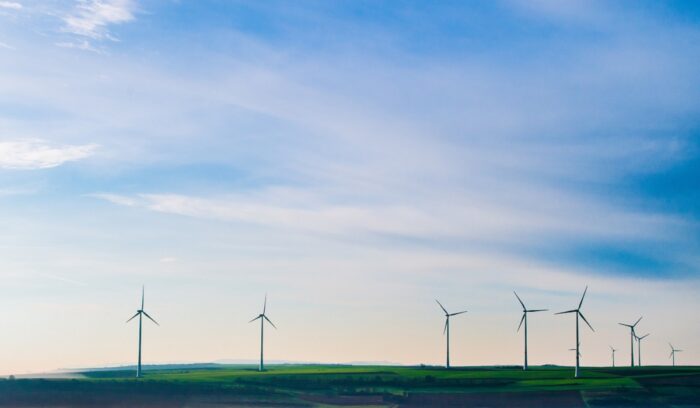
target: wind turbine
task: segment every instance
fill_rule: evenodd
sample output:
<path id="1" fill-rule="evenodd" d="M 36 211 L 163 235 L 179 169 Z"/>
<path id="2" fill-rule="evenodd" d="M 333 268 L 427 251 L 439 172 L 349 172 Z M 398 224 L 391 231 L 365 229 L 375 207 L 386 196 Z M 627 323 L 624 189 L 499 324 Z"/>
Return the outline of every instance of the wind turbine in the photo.
<path id="1" fill-rule="evenodd" d="M 616 349 L 615 349 L 611 346 L 609 346 L 612 354 L 612 367 L 615 367 L 615 352 L 618 350 Z"/>
<path id="2" fill-rule="evenodd" d="M 579 356 L 580 358 L 581 354 L 580 351 L 576 348 L 571 348 L 573 349 L 569 349 L 569 351 L 575 351 L 578 357 Z"/>
<path id="3" fill-rule="evenodd" d="M 265 295 L 265 298 L 263 310 L 261 314 L 249 321 L 250 323 L 256 320 L 260 319 L 261 323 L 260 334 L 260 356 L 259 371 L 264 371 L 263 349 L 264 350 L 263 344 L 264 346 L 264 322 L 266 321 L 271 324 L 273 328 L 277 329 L 273 322 L 267 317 L 266 312 L 266 301 L 267 295 Z"/>
<path id="4" fill-rule="evenodd" d="M 635 323 L 630 325 L 630 324 L 619 323 L 620 325 L 631 328 L 630 329 L 630 340 L 631 360 L 631 367 L 634 367 L 634 349 L 635 329 L 636 325 L 639 323 L 642 318 L 641 316 Z"/>
<path id="5" fill-rule="evenodd" d="M 584 299 L 587 292 L 587 285 L 578 306 L 576 309 L 574 309 L 557 313 L 554 313 L 558 315 L 561 314 L 576 313 L 576 356 L 575 377 L 577 378 L 579 375 L 580 354 L 579 349 L 580 344 L 579 337 L 579 317 L 581 317 L 591 330 L 595 331 L 587 320 L 581 312 L 580 310 Z"/>
<path id="6" fill-rule="evenodd" d="M 642 340 L 648 336 L 650 335 L 648 334 L 647 333 L 646 335 L 639 337 L 635 335 L 637 341 L 638 349 L 638 367 L 641 367 L 641 340 Z"/>
<path id="7" fill-rule="evenodd" d="M 673 364 L 674 368 L 675 366 L 675 353 L 677 352 L 681 352 L 683 351 L 679 349 L 675 349 L 673 345 L 670 342 L 669 345 L 671 349 L 671 353 L 669 357 L 670 358 L 672 358 Z"/>
<path id="8" fill-rule="evenodd" d="M 528 355 L 527 320 L 527 314 L 534 312 L 546 311 L 548 309 L 536 309 L 528 310 L 524 304 L 515 291 L 514 292 L 515 296 L 521 305 L 523 310 L 523 314 L 521 319 L 517 330 L 519 331 L 524 322 L 524 361 L 523 370 L 528 370 Z"/>
<path id="9" fill-rule="evenodd" d="M 142 286 L 142 297 L 141 308 L 137 310 L 135 314 L 129 319 L 125 322 L 127 323 L 133 319 L 138 316 L 139 318 L 138 322 L 139 322 L 138 348 L 138 357 L 137 372 L 136 377 L 139 378 L 141 377 L 141 367 L 142 345 L 142 320 L 143 316 L 145 316 L 157 325 L 159 325 L 152 317 L 145 312 L 144 307 L 145 288 Z"/>
<path id="10" fill-rule="evenodd" d="M 450 321 L 450 317 L 468 312 L 466 310 L 450 314 L 436 298 L 436 301 L 445 314 L 446 319 L 443 334 L 446 334 L 446 368 L 450 369 L 450 324 L 449 326 Z"/>

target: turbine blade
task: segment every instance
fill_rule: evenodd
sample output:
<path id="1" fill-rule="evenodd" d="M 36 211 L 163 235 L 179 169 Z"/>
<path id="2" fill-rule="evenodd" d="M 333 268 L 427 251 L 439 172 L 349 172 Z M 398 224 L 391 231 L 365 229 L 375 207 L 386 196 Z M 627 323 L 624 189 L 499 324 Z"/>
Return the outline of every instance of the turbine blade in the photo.
<path id="1" fill-rule="evenodd" d="M 263 313 L 261 314 L 265 315 L 266 311 L 266 304 L 267 294 L 265 294 L 265 298 L 264 303 Z"/>
<path id="2" fill-rule="evenodd" d="M 453 316 L 465 313 L 468 311 L 464 310 L 466 311 L 462 311 L 455 313 L 449 314 L 449 316 Z"/>
<path id="3" fill-rule="evenodd" d="M 444 328 L 443 333 L 444 336 L 445 334 L 447 329 L 448 323 L 448 319 L 446 319 Z"/>
<path id="4" fill-rule="evenodd" d="M 651 334 L 649 333 L 645 335 L 637 338 L 639 340 L 641 340 L 649 336 Z"/>
<path id="5" fill-rule="evenodd" d="M 643 316 L 639 318 L 632 326 L 633 327 L 634 327 L 642 320 Z"/>
<path id="6" fill-rule="evenodd" d="M 249 323 L 250 323 L 263 317 L 261 316 L 263 315 L 260 315 L 256 317 L 249 321 Z"/>
<path id="7" fill-rule="evenodd" d="M 671 349 L 673 350 L 674 348 L 670 342 L 668 343 Z"/>
<path id="8" fill-rule="evenodd" d="M 672 357 L 674 353 L 673 349 L 669 355 L 669 358 L 673 358 Z"/>
<path id="9" fill-rule="evenodd" d="M 144 308 L 145 292 L 145 285 L 142 285 L 142 299 L 141 310 L 145 309 Z"/>
<path id="10" fill-rule="evenodd" d="M 588 287 L 586 285 L 586 287 L 583 294 L 579 304 L 578 309 L 582 308 L 581 307 L 586 294 L 587 290 Z"/>
<path id="11" fill-rule="evenodd" d="M 555 315 L 559 315 L 562 314 L 578 312 L 578 310 L 577 310 L 573 309 L 575 310 L 571 310 L 555 313 Z"/>
<path id="12" fill-rule="evenodd" d="M 136 312 L 135 315 L 134 315 L 129 319 L 125 322 L 127 323 L 129 322 L 139 315 L 140 312 Z"/>
<path id="13" fill-rule="evenodd" d="M 578 313 L 584 321 L 589 327 L 591 330 L 595 332 L 595 330 L 593 328 L 582 313 L 579 311 Z"/>
<path id="14" fill-rule="evenodd" d="M 627 324 L 621 323 L 617 323 L 620 325 L 621 325 L 632 328 L 632 326 Z"/>
<path id="15" fill-rule="evenodd" d="M 149 319 L 157 325 L 159 326 L 159 323 L 156 321 L 149 315 L 144 311 L 143 310 L 143 314 Z"/>
<path id="16" fill-rule="evenodd" d="M 521 305 L 524 311 L 526 308 L 523 302 L 519 297 L 517 293 L 514 290 L 514 293 L 517 299 Z"/>
<path id="17" fill-rule="evenodd" d="M 444 307 L 436 298 L 436 301 L 440 307 L 445 313 L 446 314 L 448 314 L 447 310 Z"/>
<path id="18" fill-rule="evenodd" d="M 276 329 L 277 329 L 277 328 L 272 321 L 268 318 L 266 317 L 268 316 L 263 315 L 263 318 L 269 323 Z"/>
<path id="19" fill-rule="evenodd" d="M 527 314 L 523 313 L 522 317 L 518 326 L 517 331 L 519 332 L 520 329 L 524 321 L 526 315 Z"/>
<path id="20" fill-rule="evenodd" d="M 530 310 L 524 310 L 529 313 L 534 312 L 548 311 L 548 309 L 534 309 Z"/>

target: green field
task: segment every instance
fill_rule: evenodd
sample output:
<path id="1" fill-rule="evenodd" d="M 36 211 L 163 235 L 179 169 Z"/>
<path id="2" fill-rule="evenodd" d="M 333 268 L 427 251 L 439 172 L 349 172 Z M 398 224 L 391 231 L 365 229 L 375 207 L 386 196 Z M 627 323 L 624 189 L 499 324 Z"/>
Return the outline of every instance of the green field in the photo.
<path id="1" fill-rule="evenodd" d="M 218 366 L 202 368 L 151 369 L 145 371 L 144 378 L 136 380 L 131 370 L 94 371 L 82 373 L 83 378 L 75 379 L 0 380 L 0 406 L 42 406 L 169 407 L 286 406 L 327 407 L 332 406 L 476 406 L 576 407 L 659 406 L 679 407 L 700 406 L 700 367 L 584 368 L 580 379 L 572 379 L 573 369 L 563 367 L 533 367 L 525 373 L 519 367 L 477 367 L 444 369 L 432 367 L 343 366 L 325 365 L 279 365 L 261 373 L 249 366 Z"/>

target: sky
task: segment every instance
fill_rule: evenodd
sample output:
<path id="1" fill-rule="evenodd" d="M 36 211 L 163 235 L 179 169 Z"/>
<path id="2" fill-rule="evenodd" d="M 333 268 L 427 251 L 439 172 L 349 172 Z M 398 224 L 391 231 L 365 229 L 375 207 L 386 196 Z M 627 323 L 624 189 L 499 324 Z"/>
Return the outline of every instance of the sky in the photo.
<path id="1" fill-rule="evenodd" d="M 258 356 L 259 327 L 247 321 L 259 314 L 267 292 L 269 317 L 279 329 L 266 331 L 266 356 L 273 361 L 444 363 L 443 317 L 435 298 L 451 310 L 469 310 L 451 322 L 452 365 L 521 364 L 523 334 L 516 331 L 521 312 L 514 289 L 529 307 L 551 309 L 529 318 L 530 364 L 573 364 L 574 318 L 551 313 L 576 307 L 586 285 L 589 289 L 582 310 L 596 331 L 581 330 L 582 365 L 604 365 L 610 362 L 609 345 L 619 349 L 618 362 L 629 362 L 629 331 L 617 323 L 641 319 L 639 334 L 652 333 L 643 344 L 643 364 L 669 364 L 669 342 L 684 350 L 677 359 L 680 364 L 700 364 L 700 137 L 700 7 L 696 2 L 508 0 L 490 1 L 425 1 L 0 0 L 0 280 L 0 373 L 26 373 L 65 368 L 134 364 L 138 326 L 124 323 L 139 306 L 141 286 L 145 284 L 145 310 L 162 325 L 144 324 L 144 363 L 253 360 Z"/>

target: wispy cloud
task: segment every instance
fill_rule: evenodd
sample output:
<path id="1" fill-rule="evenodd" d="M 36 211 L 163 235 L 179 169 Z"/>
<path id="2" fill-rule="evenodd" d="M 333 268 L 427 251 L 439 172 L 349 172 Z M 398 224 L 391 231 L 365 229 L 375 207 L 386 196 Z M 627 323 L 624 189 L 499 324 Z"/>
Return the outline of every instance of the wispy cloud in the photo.
<path id="1" fill-rule="evenodd" d="M 157 212 L 228 222 L 239 222 L 310 233 L 343 236 L 372 235 L 443 241 L 452 239 L 478 241 L 482 243 L 523 243 L 536 237 L 556 236 L 560 239 L 593 238 L 609 241 L 624 240 L 664 240 L 686 227 L 683 220 L 661 214 L 635 212 L 595 202 L 588 202 L 583 198 L 540 190 L 530 197 L 523 193 L 520 199 L 507 204 L 452 194 L 452 204 L 446 204 L 447 197 L 440 194 L 428 200 L 413 200 L 409 205 L 404 198 L 403 204 L 379 204 L 357 203 L 335 204 L 323 201 L 324 194 L 314 197 L 310 192 L 285 189 L 223 197 L 200 197 L 175 194 L 145 194 L 130 196 L 111 194 L 96 194 L 92 196 L 120 205 L 143 208 Z M 558 202 L 556 206 L 541 205 L 538 200 Z"/>
<path id="2" fill-rule="evenodd" d="M 19 10 L 23 8 L 22 4 L 18 3 L 19 2 L 5 1 L 0 1 L 0 8 Z"/>
<path id="3" fill-rule="evenodd" d="M 25 170 L 50 168 L 59 166 L 65 163 L 86 158 L 92 155 L 98 146 L 94 144 L 83 145 L 53 146 L 45 141 L 37 139 L 31 139 L 27 140 L 21 140 L 0 142 L 0 168 Z"/>
<path id="4" fill-rule="evenodd" d="M 64 31 L 77 35 L 87 37 L 96 40 L 108 39 L 113 40 L 117 39 L 109 32 L 109 26 L 114 25 L 122 24 L 133 20 L 136 7 L 136 2 L 133 0 L 80 0 L 73 11 L 63 19 L 65 24 Z"/>
<path id="5" fill-rule="evenodd" d="M 90 197 L 98 198 L 118 205 L 133 207 L 139 205 L 139 200 L 134 198 L 128 197 L 123 195 L 102 193 L 89 194 Z"/>
<path id="6" fill-rule="evenodd" d="M 55 45 L 62 48 L 68 48 L 94 52 L 99 53 L 105 53 L 102 49 L 96 47 L 87 40 L 78 41 L 58 42 Z"/>
<path id="7" fill-rule="evenodd" d="M 71 284 L 71 285 L 82 286 L 87 286 L 87 283 L 68 278 L 65 277 L 52 274 L 44 273 L 42 273 L 38 275 L 40 276 L 40 277 L 58 281 Z"/>

